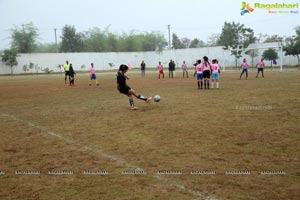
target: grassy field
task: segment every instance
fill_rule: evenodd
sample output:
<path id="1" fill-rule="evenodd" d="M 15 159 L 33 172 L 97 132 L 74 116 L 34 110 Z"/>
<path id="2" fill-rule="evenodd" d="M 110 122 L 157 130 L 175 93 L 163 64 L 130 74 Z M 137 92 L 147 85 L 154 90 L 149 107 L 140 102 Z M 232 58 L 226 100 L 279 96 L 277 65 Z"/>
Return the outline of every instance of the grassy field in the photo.
<path id="1" fill-rule="evenodd" d="M 15 199 L 67 200 L 96 199 L 106 200 L 119 199 L 125 200 L 154 199 L 164 200 L 237 199 L 299 199 L 300 181 L 300 125 L 300 72 L 267 72 L 264 78 L 255 78 L 254 71 L 247 80 L 238 80 L 239 73 L 229 73 L 221 74 L 220 89 L 198 90 L 195 78 L 183 79 L 178 75 L 175 79 L 157 80 L 156 74 L 148 74 L 146 78 L 142 78 L 136 73 L 127 72 L 130 79 L 127 83 L 138 92 L 146 96 L 159 94 L 162 98 L 159 103 L 152 102 L 147 103 L 134 99 L 140 110 L 134 111 L 129 109 L 128 97 L 117 92 L 114 74 L 98 74 L 100 86 L 88 86 L 88 75 L 82 74 L 76 77 L 76 86 L 70 87 L 64 84 L 63 75 L 17 76 L 0 77 L 0 193 L 0 199 L 6 200 Z M 142 170 L 147 174 L 125 174 L 133 170 Z M 16 174 L 16 172 L 29 173 L 37 170 L 41 174 Z M 107 174 L 83 174 L 87 172 L 110 172 Z M 159 174 L 158 171 L 176 174 Z M 213 174 L 205 174 L 206 170 Z M 196 171 L 200 174 L 190 174 Z M 66 172 L 74 174 L 62 174 Z"/>

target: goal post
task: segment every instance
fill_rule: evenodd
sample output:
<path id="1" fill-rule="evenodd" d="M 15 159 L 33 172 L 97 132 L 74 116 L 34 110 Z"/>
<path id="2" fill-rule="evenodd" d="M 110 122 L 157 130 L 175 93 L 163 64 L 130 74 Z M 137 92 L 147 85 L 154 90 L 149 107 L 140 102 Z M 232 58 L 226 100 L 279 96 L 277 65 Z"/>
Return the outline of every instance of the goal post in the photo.
<path id="1" fill-rule="evenodd" d="M 251 44 L 246 48 L 242 51 L 245 53 L 247 51 L 251 50 L 268 49 L 279 49 L 280 53 L 279 52 L 280 56 L 279 54 L 280 60 L 280 72 L 283 72 L 283 47 L 282 43 L 264 43 L 260 44 Z"/>

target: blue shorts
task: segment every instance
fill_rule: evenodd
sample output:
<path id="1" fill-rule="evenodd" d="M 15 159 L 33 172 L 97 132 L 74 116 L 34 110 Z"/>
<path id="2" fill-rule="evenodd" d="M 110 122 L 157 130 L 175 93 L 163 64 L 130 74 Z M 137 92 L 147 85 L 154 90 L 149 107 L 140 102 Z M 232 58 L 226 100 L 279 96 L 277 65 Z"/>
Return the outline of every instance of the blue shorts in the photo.
<path id="1" fill-rule="evenodd" d="M 197 74 L 197 80 L 202 80 L 203 78 L 203 74 L 201 73 L 202 74 Z"/>
<path id="2" fill-rule="evenodd" d="M 92 74 L 91 76 L 91 80 L 95 80 L 96 78 L 96 74 Z"/>
<path id="3" fill-rule="evenodd" d="M 219 80 L 219 74 L 217 73 L 212 73 L 212 80 Z"/>
<path id="4" fill-rule="evenodd" d="M 243 74 L 244 72 L 248 73 L 248 69 L 243 69 L 242 72 Z"/>

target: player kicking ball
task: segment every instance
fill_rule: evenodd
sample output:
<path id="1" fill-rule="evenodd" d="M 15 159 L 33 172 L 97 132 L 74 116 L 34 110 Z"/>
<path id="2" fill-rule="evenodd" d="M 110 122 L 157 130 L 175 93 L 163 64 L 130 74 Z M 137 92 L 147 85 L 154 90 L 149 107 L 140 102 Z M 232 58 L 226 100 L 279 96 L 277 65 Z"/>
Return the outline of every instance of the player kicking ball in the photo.
<path id="1" fill-rule="evenodd" d="M 133 95 L 134 96 L 137 98 L 146 102 L 149 102 L 152 98 L 153 97 L 148 97 L 148 98 L 143 96 L 143 95 L 138 94 L 126 84 L 126 79 L 130 79 L 124 74 L 128 71 L 128 67 L 129 66 L 121 64 L 123 65 L 120 65 L 119 70 L 117 74 L 117 88 L 119 92 L 128 96 L 129 97 L 129 101 L 131 109 L 133 110 L 137 110 L 139 108 L 134 105 Z"/>

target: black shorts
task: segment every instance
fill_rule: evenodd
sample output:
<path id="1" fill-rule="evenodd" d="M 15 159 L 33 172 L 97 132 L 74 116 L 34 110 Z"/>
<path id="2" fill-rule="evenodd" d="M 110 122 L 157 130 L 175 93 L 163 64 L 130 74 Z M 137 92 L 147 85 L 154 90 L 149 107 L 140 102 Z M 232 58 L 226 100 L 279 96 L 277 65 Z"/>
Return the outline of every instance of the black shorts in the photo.
<path id="1" fill-rule="evenodd" d="M 210 78 L 210 70 L 205 70 L 207 71 L 203 71 L 203 77 L 206 78 Z"/>
<path id="2" fill-rule="evenodd" d="M 262 71 L 263 73 L 263 68 L 258 68 L 258 72 Z"/>
<path id="3" fill-rule="evenodd" d="M 70 76 L 70 75 L 69 71 L 65 71 L 65 76 Z"/>
<path id="4" fill-rule="evenodd" d="M 120 88 L 120 93 L 127 94 L 128 94 L 128 92 L 131 88 L 128 86 L 124 86 Z"/>

